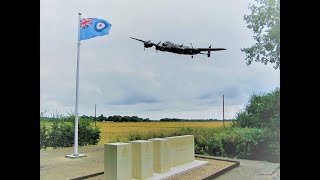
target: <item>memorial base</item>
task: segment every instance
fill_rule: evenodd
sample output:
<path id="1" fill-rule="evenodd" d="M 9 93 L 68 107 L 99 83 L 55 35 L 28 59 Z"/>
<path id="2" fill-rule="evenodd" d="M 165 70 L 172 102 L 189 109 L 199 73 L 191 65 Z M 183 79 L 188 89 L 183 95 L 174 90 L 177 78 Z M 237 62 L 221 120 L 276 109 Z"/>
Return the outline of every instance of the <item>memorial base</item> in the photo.
<path id="1" fill-rule="evenodd" d="M 173 167 L 171 167 L 170 171 L 168 171 L 164 173 L 153 173 L 153 176 L 146 179 L 144 180 L 164 180 L 179 174 L 185 173 L 186 172 L 204 165 L 208 164 L 209 163 L 205 161 L 195 160 L 184 164 Z M 132 180 L 136 180 L 138 179 L 132 178 Z"/>
<path id="2" fill-rule="evenodd" d="M 82 154 L 71 154 L 69 155 L 65 155 L 65 157 L 74 159 L 75 158 L 87 157 L 86 156 L 88 155 Z"/>

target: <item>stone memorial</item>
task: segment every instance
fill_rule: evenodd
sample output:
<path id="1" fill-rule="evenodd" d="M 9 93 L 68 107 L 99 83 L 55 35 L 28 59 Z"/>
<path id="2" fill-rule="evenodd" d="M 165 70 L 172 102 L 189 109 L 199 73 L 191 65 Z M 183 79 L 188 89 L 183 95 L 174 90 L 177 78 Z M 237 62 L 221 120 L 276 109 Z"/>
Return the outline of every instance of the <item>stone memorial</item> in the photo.
<path id="1" fill-rule="evenodd" d="M 143 140 L 137 140 L 135 141 L 130 141 L 128 142 L 132 144 L 132 177 L 136 179 L 145 179 L 153 176 L 153 141 Z"/>
<path id="2" fill-rule="evenodd" d="M 194 149 L 194 136 L 192 135 L 186 135 L 182 136 L 178 136 L 168 137 L 165 139 L 169 139 L 170 144 L 171 148 L 171 167 L 172 167 L 186 163 L 195 160 Z"/>
<path id="3" fill-rule="evenodd" d="M 132 178 L 132 144 L 128 143 L 125 143 L 120 142 L 116 143 L 110 143 L 104 144 L 104 175 L 106 180 L 131 180 Z"/>
<path id="4" fill-rule="evenodd" d="M 104 176 L 106 180 L 144 180 L 142 179 L 151 180 L 166 179 L 173 176 L 193 169 L 199 167 L 208 163 L 209 162 L 203 161 L 195 160 L 194 149 L 194 135 L 185 135 L 183 136 L 178 136 L 162 138 L 155 138 L 147 140 L 142 140 L 130 141 L 126 143 L 121 142 L 104 144 Z"/>
<path id="5" fill-rule="evenodd" d="M 169 171 L 171 166 L 171 154 L 169 140 L 164 138 L 152 138 L 154 139 L 149 139 L 149 141 L 153 141 L 153 164 L 154 172 L 159 173 L 163 173 Z"/>

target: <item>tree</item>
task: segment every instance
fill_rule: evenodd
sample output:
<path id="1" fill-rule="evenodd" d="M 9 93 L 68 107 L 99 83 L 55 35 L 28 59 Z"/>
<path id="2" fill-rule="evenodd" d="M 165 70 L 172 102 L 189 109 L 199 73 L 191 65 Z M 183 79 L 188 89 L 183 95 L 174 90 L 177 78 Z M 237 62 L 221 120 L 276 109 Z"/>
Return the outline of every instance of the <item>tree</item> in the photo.
<path id="1" fill-rule="evenodd" d="M 97 121 L 103 122 L 101 121 L 106 120 L 106 116 L 105 118 L 103 115 L 102 113 L 101 115 L 97 117 Z"/>
<path id="2" fill-rule="evenodd" d="M 234 125 L 243 128 L 247 127 L 251 128 L 255 127 L 256 128 L 266 128 L 271 129 L 274 131 L 279 131 L 280 129 L 280 88 L 276 88 L 273 92 L 267 93 L 253 94 L 250 99 L 248 104 L 245 108 L 245 110 L 237 114 L 236 120 Z"/>
<path id="3" fill-rule="evenodd" d="M 251 10 L 251 14 L 242 16 L 248 25 L 246 26 L 250 29 L 252 29 L 255 35 L 252 37 L 257 41 L 252 47 L 248 48 L 242 48 L 241 51 L 246 53 L 246 58 L 248 67 L 253 61 L 264 63 L 265 65 L 269 63 L 275 63 L 274 69 L 280 69 L 280 0 L 254 0 L 261 6 L 252 5 L 254 4 L 249 4 L 249 9 Z"/>

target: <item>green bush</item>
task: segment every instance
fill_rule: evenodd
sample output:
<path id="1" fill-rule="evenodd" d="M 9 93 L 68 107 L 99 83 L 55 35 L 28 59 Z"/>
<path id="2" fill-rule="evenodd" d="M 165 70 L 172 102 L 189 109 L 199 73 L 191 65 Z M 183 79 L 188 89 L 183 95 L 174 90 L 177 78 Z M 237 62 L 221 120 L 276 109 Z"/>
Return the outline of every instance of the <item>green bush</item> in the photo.
<path id="1" fill-rule="evenodd" d="M 59 128 L 59 123 L 61 122 L 53 122 L 50 129 L 49 128 L 48 135 L 48 146 L 51 147 L 56 148 L 60 146 L 61 134 L 61 132 Z"/>
<path id="2" fill-rule="evenodd" d="M 236 121 L 234 121 L 233 126 L 242 127 L 242 128 L 249 127 L 263 128 L 267 128 L 278 131 L 280 130 L 280 90 L 281 89 L 277 88 L 275 90 L 269 93 L 263 94 L 265 93 L 256 94 L 252 95 L 249 101 L 249 103 L 245 108 L 245 110 L 237 114 Z"/>
<path id="3" fill-rule="evenodd" d="M 239 149 L 245 149 L 238 155 L 241 157 L 246 157 L 255 159 L 259 159 L 262 157 L 270 161 L 274 161 L 279 162 L 280 158 L 280 88 L 276 88 L 275 90 L 269 93 L 265 93 L 255 94 L 250 97 L 249 103 L 243 111 L 237 114 L 236 121 L 234 121 L 232 125 L 233 127 L 248 128 L 258 128 L 265 129 L 263 133 L 258 134 L 256 133 L 256 137 L 249 137 L 250 133 L 246 135 L 245 139 L 249 140 L 243 147 L 239 147 Z M 246 148 L 252 148 L 252 150 L 246 150 Z M 252 146 L 253 140 L 256 145 Z M 249 152 L 249 154 L 243 154 Z"/>
<path id="4" fill-rule="evenodd" d="M 40 151 L 41 149 L 45 149 L 48 147 L 58 148 L 59 147 L 70 147 L 74 145 L 74 122 L 62 121 L 55 121 L 51 123 L 42 123 L 40 126 Z M 100 138 L 100 129 L 90 124 L 91 120 L 80 119 L 79 121 L 78 130 L 78 145 L 80 146 L 91 145 L 95 145 L 99 142 Z"/>
<path id="5" fill-rule="evenodd" d="M 198 133 L 194 135 L 195 140 L 194 144 L 195 142 L 195 153 L 198 154 L 205 154 L 207 150 L 207 144 L 206 140 L 203 136 L 202 134 Z"/>
<path id="6" fill-rule="evenodd" d="M 174 136 L 185 135 L 194 135 L 195 151 L 196 154 L 200 154 L 218 156 L 224 156 L 234 158 L 249 159 L 260 160 L 264 160 L 274 162 L 279 162 L 280 147 L 277 140 L 278 135 L 276 133 L 265 128 L 264 129 L 256 128 L 246 128 L 230 127 L 226 128 L 220 127 L 222 128 L 181 128 L 175 131 L 156 133 L 154 132 L 147 133 L 133 132 L 129 134 L 127 138 L 129 141 L 136 140 L 146 140 L 152 138 L 158 138 Z"/>
<path id="7" fill-rule="evenodd" d="M 210 155 L 217 156 L 225 156 L 234 158 L 247 159 L 261 160 L 265 160 L 273 162 L 279 162 L 280 148 L 279 144 L 275 143 L 276 135 L 268 129 L 252 128 L 226 128 L 225 131 L 217 131 L 204 143 L 207 144 L 206 152 Z M 199 141 L 195 135 L 195 144 Z"/>
<path id="8" fill-rule="evenodd" d="M 70 123 L 63 122 L 65 123 L 59 123 L 59 129 L 60 133 L 59 142 L 57 147 L 69 147 L 73 146 L 74 142 L 74 126 Z"/>
<path id="9" fill-rule="evenodd" d="M 155 138 L 163 138 L 172 136 L 176 136 L 183 135 L 183 134 L 180 130 L 178 131 L 174 131 L 170 130 L 168 131 L 164 130 L 164 131 L 157 132 L 151 131 L 145 133 L 135 132 L 130 132 L 126 138 L 128 141 L 141 140 L 145 140 Z M 116 137 L 116 139 L 119 139 L 119 137 Z M 118 140 L 113 140 L 116 141 Z"/>
<path id="10" fill-rule="evenodd" d="M 48 141 L 47 143 L 48 136 L 48 132 L 47 134 L 48 129 L 47 129 L 46 125 L 41 124 L 40 127 L 40 150 L 42 149 L 46 149 L 48 146 Z"/>
<path id="11" fill-rule="evenodd" d="M 91 145 L 95 145 L 99 142 L 100 138 L 100 130 L 96 127 L 90 126 L 90 120 L 86 120 L 88 121 L 80 121 L 78 128 L 78 132 L 79 142 L 78 142 L 80 146 Z"/>
<path id="12" fill-rule="evenodd" d="M 141 140 L 142 140 L 142 136 L 144 136 L 138 132 L 131 132 L 133 133 L 129 133 L 128 141 Z"/>

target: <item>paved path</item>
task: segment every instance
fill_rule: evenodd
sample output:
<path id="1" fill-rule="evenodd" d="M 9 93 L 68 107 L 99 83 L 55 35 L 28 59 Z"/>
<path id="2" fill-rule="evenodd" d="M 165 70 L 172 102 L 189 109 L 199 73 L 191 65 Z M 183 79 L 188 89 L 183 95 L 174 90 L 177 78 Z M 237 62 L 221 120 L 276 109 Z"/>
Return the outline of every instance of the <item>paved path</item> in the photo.
<path id="1" fill-rule="evenodd" d="M 214 179 L 217 180 L 268 180 L 276 180 L 280 179 L 280 164 L 278 163 L 273 163 L 261 161 L 247 160 L 240 159 L 222 158 L 223 159 L 235 160 L 240 162 L 240 166 L 237 167 L 227 172 L 216 178 Z"/>
<path id="2" fill-rule="evenodd" d="M 69 154 L 73 154 L 73 148 L 48 149 L 43 151 L 42 149 L 40 152 L 40 180 L 63 180 L 75 178 L 82 176 L 88 175 L 104 171 L 103 145 L 96 145 L 98 146 L 93 146 L 79 147 L 78 152 L 82 154 L 86 154 L 87 157 L 72 159 L 64 157 Z"/>
<path id="3" fill-rule="evenodd" d="M 102 172 L 104 171 L 103 158 L 103 145 L 97 145 L 93 146 L 79 147 L 78 153 L 85 154 L 88 156 L 82 158 L 72 159 L 66 158 L 65 155 L 74 153 L 72 147 L 68 148 L 50 149 L 40 151 L 40 180 L 62 180 L 71 179 L 92 174 Z M 240 166 L 227 172 L 216 178 L 218 180 L 231 180 L 235 179 L 240 180 L 260 180 L 264 179 L 268 180 L 273 179 L 280 179 L 280 172 L 279 168 L 280 164 L 276 163 L 272 163 L 259 161 L 245 160 L 226 158 L 216 157 L 223 159 L 235 160 L 240 162 Z"/>

